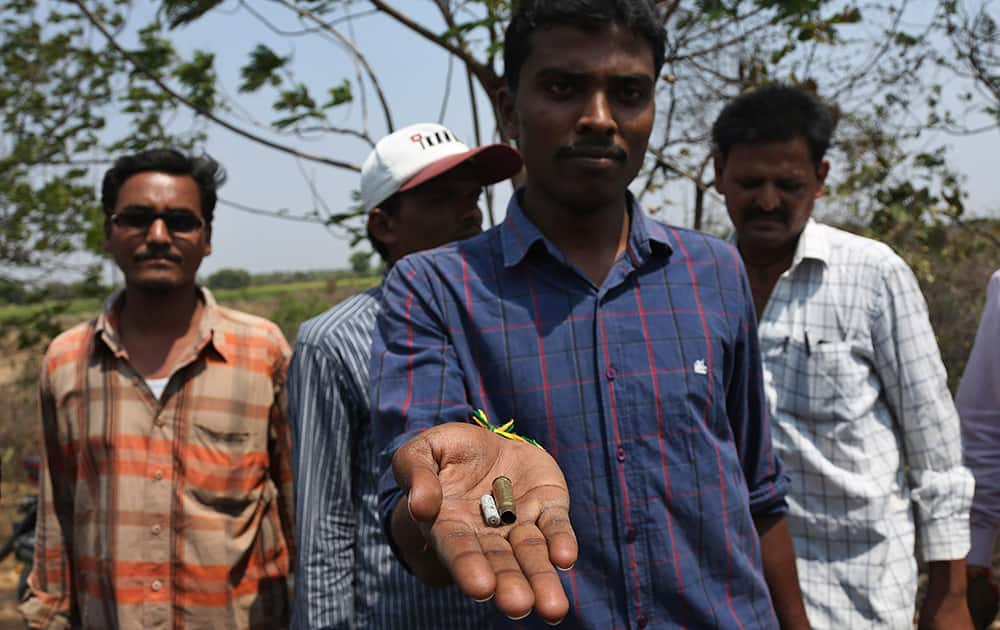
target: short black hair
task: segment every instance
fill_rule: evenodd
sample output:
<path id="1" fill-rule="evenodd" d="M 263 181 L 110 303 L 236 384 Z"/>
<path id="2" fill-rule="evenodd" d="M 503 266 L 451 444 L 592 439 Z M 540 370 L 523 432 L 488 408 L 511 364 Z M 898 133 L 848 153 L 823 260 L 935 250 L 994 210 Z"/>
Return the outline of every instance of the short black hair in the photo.
<path id="1" fill-rule="evenodd" d="M 774 83 L 744 93 L 725 106 L 713 125 L 712 138 L 714 149 L 724 162 L 733 146 L 741 144 L 755 144 L 788 140 L 799 137 L 805 138 L 809 148 L 812 161 L 819 167 L 830 144 L 837 123 L 832 110 L 816 96 L 802 88 L 782 83 Z"/>
<path id="2" fill-rule="evenodd" d="M 106 217 L 110 217 L 116 205 L 120 189 L 128 178 L 139 173 L 152 171 L 168 173 L 172 175 L 191 176 L 195 181 L 200 191 L 202 216 L 207 224 L 211 225 L 217 198 L 217 189 L 226 181 L 226 173 L 219 163 L 207 155 L 197 156 L 189 156 L 177 150 L 168 148 L 153 148 L 120 157 L 104 175 L 102 186 L 102 206 Z"/>
<path id="3" fill-rule="evenodd" d="M 380 209 L 383 213 L 391 217 L 398 214 L 400 206 L 399 192 L 374 206 Z M 370 230 L 366 228 L 366 233 L 369 241 L 372 247 L 388 265 L 389 261 L 389 254 L 385 244 L 374 237 Z"/>
<path id="4" fill-rule="evenodd" d="M 504 65 L 507 84 L 512 91 L 517 89 L 522 67 L 530 53 L 530 37 L 535 31 L 548 29 L 559 26 L 569 26 L 589 31 L 596 31 L 617 23 L 644 38 L 648 43 L 653 54 L 655 74 L 659 75 L 665 60 L 666 34 L 663 22 L 652 0 L 519 0 L 515 0 L 516 9 L 506 30 L 504 49 Z"/>

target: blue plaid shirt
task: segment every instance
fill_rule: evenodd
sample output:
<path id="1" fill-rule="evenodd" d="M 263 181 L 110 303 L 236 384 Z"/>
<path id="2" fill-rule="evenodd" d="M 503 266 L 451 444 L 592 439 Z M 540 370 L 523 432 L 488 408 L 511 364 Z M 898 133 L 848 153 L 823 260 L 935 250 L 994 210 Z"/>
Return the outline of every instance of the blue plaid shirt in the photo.
<path id="1" fill-rule="evenodd" d="M 471 408 L 483 408 L 492 419 L 516 418 L 518 432 L 536 439 L 557 459 L 567 479 L 571 500 L 571 519 L 581 548 L 575 568 L 561 576 L 572 608 L 562 628 L 777 628 L 777 624 L 761 565 L 759 541 L 751 516 L 784 512 L 788 480 L 771 448 L 752 298 L 740 258 L 731 246 L 706 234 L 662 225 L 648 217 L 630 198 L 632 222 L 627 248 L 600 287 L 595 286 L 526 218 L 514 196 L 503 224 L 477 237 L 402 259 L 387 278 L 372 350 L 372 403 L 376 447 L 390 454 L 414 434 L 439 422 L 468 421 Z M 401 494 L 387 471 L 380 488 L 383 523 Z M 515 623 L 497 614 L 498 627 L 546 628 L 536 614 Z"/>

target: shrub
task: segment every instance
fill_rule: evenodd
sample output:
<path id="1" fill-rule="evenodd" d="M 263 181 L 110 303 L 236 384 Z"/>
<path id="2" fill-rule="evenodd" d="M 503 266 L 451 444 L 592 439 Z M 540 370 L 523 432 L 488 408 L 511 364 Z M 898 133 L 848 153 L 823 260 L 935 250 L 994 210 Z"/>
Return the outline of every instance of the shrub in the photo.
<path id="1" fill-rule="evenodd" d="M 218 271 L 210 275 L 206 281 L 206 285 L 211 289 L 235 289 L 249 287 L 252 281 L 252 276 L 247 270 L 227 268 Z"/>

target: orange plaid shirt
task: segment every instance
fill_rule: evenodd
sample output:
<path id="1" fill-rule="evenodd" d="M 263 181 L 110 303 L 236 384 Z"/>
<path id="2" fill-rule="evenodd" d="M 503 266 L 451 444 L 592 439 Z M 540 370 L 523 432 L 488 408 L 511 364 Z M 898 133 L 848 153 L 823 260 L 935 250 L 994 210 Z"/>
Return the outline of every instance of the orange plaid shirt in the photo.
<path id="1" fill-rule="evenodd" d="M 159 401 L 132 365 L 113 327 L 118 294 L 109 299 L 106 311 L 93 321 L 77 326 L 54 339 L 45 356 L 40 387 L 43 462 L 34 569 L 29 581 L 30 593 L 20 608 L 32 628 L 274 629 L 287 626 L 292 548 L 292 497 L 284 382 L 290 350 L 278 328 L 266 320 L 218 306 L 209 291 L 201 289 L 205 305 L 197 342 L 173 371 Z"/>

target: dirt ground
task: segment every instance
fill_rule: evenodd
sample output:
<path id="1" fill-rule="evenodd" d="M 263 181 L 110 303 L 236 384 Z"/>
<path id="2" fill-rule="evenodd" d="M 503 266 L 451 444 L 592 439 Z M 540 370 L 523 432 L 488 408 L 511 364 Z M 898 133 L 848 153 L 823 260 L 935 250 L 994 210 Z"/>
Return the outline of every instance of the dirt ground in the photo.
<path id="1" fill-rule="evenodd" d="M 11 557 L 0 564 L 0 630 L 23 630 L 24 624 L 16 608 L 15 593 L 16 582 L 19 570 Z"/>
<path id="2" fill-rule="evenodd" d="M 21 568 L 11 553 L 0 565 L 0 630 L 23 630 L 25 626 L 17 610 L 15 591 L 18 578 Z M 33 489 L 27 484 L 4 481 L 0 486 L 0 540 L 5 540 L 10 533 L 15 510 L 22 496 Z"/>

